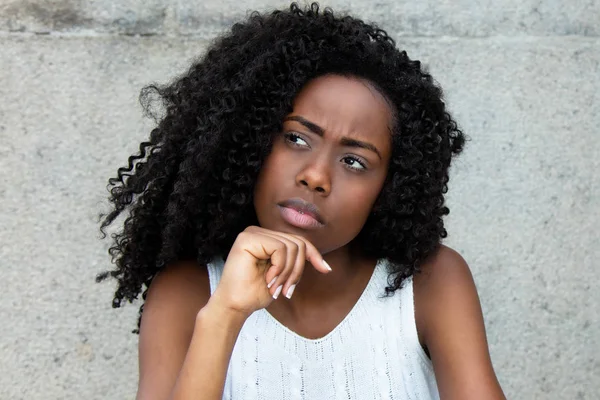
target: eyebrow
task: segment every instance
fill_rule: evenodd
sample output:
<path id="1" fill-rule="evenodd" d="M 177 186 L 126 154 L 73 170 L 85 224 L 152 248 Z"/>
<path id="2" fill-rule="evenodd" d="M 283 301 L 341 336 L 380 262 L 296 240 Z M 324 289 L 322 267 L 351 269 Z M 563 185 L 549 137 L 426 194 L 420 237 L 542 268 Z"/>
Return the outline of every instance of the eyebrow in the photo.
<path id="1" fill-rule="evenodd" d="M 378 149 L 372 144 L 367 142 L 361 141 L 347 137 L 342 137 L 340 140 L 340 144 L 348 147 L 363 148 L 371 151 L 377 154 L 380 159 L 383 159 Z M 291 116 L 284 118 L 284 121 L 292 120 L 300 123 L 312 132 L 322 137 L 323 137 L 324 133 L 324 129 L 316 124 L 300 116 Z"/>

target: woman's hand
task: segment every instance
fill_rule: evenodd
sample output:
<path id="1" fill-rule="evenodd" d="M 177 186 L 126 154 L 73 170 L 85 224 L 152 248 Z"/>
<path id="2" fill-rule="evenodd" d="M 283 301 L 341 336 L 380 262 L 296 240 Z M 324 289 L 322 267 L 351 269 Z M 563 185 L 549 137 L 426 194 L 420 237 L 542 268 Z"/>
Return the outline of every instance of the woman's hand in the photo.
<path id="1" fill-rule="evenodd" d="M 310 262 L 317 270 L 323 273 L 329 273 L 331 269 L 313 244 L 301 236 L 274 231 L 251 225 L 238 235 L 227 257 L 220 283 L 211 298 L 210 302 L 215 303 L 229 311 L 239 312 L 247 317 L 255 311 L 266 307 L 282 293 L 289 299 L 303 272 L 306 260 Z"/>

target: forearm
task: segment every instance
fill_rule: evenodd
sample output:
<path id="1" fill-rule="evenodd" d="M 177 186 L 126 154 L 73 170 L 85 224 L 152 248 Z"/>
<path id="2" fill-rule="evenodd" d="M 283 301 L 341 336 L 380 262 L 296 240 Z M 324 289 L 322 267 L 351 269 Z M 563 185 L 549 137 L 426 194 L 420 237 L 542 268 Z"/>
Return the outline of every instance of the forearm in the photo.
<path id="1" fill-rule="evenodd" d="M 197 314 L 193 335 L 182 367 L 170 398 L 172 400 L 221 400 L 228 366 L 235 343 L 246 317 L 235 313 L 225 311 L 210 302 Z"/>

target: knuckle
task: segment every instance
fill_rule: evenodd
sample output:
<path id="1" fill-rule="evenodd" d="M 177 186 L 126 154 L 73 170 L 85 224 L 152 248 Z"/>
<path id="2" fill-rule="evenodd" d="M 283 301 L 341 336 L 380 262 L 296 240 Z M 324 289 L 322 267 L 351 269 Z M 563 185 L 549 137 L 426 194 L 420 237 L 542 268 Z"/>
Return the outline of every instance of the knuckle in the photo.
<path id="1" fill-rule="evenodd" d="M 246 231 L 242 231 L 238 236 L 239 237 L 244 241 L 248 241 L 255 237 L 255 234 L 251 232 Z"/>
<path id="2" fill-rule="evenodd" d="M 280 265 L 276 264 L 278 265 L 273 265 L 271 268 L 275 273 L 278 278 L 281 274 L 281 271 L 285 270 L 283 265 Z"/>

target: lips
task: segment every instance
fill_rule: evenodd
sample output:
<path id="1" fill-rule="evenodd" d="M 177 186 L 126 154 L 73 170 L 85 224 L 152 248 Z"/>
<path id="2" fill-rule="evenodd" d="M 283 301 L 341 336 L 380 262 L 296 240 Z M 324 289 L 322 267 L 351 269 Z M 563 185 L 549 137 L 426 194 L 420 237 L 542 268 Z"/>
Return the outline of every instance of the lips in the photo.
<path id="1" fill-rule="evenodd" d="M 324 224 L 323 218 L 320 214 L 317 206 L 304 200 L 300 198 L 292 198 L 279 203 L 278 204 L 279 206 L 293 209 L 299 212 L 299 213 L 309 215 L 318 221 L 319 223 Z"/>

